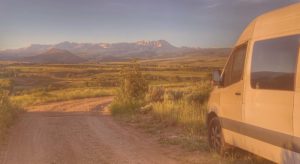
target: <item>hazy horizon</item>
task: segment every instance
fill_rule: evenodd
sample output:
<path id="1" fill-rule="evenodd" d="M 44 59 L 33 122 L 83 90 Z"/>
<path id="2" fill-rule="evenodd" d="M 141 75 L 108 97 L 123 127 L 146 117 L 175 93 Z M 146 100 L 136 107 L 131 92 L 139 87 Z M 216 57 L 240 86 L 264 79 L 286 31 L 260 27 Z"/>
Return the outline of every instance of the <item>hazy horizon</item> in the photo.
<path id="1" fill-rule="evenodd" d="M 56 43 L 44 43 L 46 44 L 40 43 L 32 43 L 28 45 L 22 46 L 24 47 L 10 48 L 4 49 L 0 49 L 0 51 L 13 50 L 19 49 L 22 48 L 27 48 L 31 46 L 37 45 L 44 46 L 49 46 L 61 44 L 66 43 L 84 44 L 110 44 L 127 43 L 136 43 L 142 41 L 149 41 L 153 42 L 160 41 L 166 41 L 173 46 L 180 48 L 185 48 L 183 47 L 192 48 L 221 48 L 219 49 L 226 48 L 231 48 L 229 47 L 207 47 L 191 46 L 177 46 L 167 40 L 161 39 L 157 40 L 140 40 L 124 42 L 78 42 L 68 41 L 64 41 Z"/>
<path id="2" fill-rule="evenodd" d="M 300 1 L 298 0 L 230 0 L 189 0 L 185 1 L 175 0 L 155 0 L 151 1 L 141 0 L 92 0 L 88 1 L 78 0 L 63 0 L 59 1 L 43 0 L 29 0 L 25 1 L 17 0 L 0 0 L 0 17 L 2 24 L 0 28 L 0 50 L 20 48 L 28 46 L 32 44 L 56 44 L 65 41 L 83 43 L 105 43 L 128 42 L 135 42 L 139 40 L 165 40 L 178 47 L 200 47 L 204 48 L 217 47 L 231 47 L 248 23 L 257 16 L 268 11 Z"/>

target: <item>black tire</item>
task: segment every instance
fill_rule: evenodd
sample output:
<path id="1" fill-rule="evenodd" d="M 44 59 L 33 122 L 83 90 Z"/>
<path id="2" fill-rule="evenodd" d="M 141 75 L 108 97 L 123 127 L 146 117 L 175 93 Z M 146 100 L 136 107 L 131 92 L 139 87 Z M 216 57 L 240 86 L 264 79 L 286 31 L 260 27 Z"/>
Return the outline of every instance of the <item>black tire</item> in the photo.
<path id="1" fill-rule="evenodd" d="M 225 150 L 225 143 L 222 130 L 221 124 L 218 118 L 216 117 L 215 117 L 211 119 L 208 124 L 208 139 L 209 145 L 211 149 L 212 150 L 222 155 L 224 154 Z"/>

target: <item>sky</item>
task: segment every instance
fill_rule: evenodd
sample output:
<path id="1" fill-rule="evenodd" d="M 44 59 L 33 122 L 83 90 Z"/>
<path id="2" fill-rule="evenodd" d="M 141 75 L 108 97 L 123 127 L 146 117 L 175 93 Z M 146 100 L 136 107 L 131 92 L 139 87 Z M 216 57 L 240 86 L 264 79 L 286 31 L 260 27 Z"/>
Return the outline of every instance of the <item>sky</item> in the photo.
<path id="1" fill-rule="evenodd" d="M 84 43 L 97 43 L 134 42 L 140 40 L 166 40 L 176 46 L 203 47 L 232 47 L 242 31 L 252 19 L 268 11 L 300 1 L 300 0 L 0 0 L 0 50 L 24 47 L 34 44 L 53 44 L 65 41 Z"/>

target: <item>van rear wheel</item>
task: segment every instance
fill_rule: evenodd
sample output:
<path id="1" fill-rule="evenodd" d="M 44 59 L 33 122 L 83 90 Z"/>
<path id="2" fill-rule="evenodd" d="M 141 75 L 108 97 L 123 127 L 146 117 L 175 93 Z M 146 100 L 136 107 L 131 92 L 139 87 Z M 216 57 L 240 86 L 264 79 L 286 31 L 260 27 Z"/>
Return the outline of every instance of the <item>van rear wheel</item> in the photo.
<path id="1" fill-rule="evenodd" d="M 218 118 L 216 117 L 215 117 L 210 120 L 208 128 L 208 139 L 210 148 L 215 151 L 221 154 L 223 154 L 225 150 L 225 144 L 222 131 L 221 124 Z"/>

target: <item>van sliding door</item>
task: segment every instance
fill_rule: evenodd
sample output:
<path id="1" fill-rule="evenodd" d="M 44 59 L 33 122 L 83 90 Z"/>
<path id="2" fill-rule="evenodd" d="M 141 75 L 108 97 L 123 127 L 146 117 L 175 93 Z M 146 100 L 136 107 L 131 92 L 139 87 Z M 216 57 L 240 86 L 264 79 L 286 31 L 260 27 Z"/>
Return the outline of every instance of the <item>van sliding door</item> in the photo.
<path id="1" fill-rule="evenodd" d="M 294 133 L 293 122 L 293 116 L 296 81 L 297 62 L 298 58 L 299 44 L 299 35 L 290 36 L 259 41 L 254 42 L 250 72 L 250 84 L 247 88 L 247 97 L 245 111 L 244 115 L 245 119 L 244 134 L 247 136 L 246 139 L 248 149 L 257 154 L 262 154 L 280 163 L 293 163 L 293 152 L 299 151 L 293 147 L 293 137 Z"/>
<path id="2" fill-rule="evenodd" d="M 296 89 L 294 103 L 294 120 L 293 118 L 294 124 L 294 143 L 293 141 L 294 147 L 298 149 L 297 154 L 295 154 L 295 163 L 300 163 L 300 151 L 299 153 L 300 145 L 300 45 L 299 43 L 298 60 L 297 76 L 296 85 Z M 299 39 L 300 41 L 300 36 Z"/>

